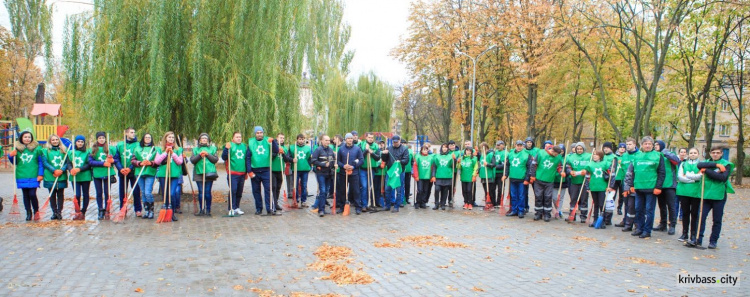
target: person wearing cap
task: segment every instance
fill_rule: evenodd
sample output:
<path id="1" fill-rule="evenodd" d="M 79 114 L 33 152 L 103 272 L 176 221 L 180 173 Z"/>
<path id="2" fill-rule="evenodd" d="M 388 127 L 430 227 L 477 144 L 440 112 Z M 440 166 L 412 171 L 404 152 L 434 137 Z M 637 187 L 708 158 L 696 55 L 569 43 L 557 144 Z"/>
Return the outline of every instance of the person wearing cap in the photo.
<path id="1" fill-rule="evenodd" d="M 618 171 L 619 165 L 619 156 L 614 153 L 614 147 L 612 142 L 606 142 L 602 145 L 603 157 L 603 162 L 610 165 L 609 169 L 613 178 L 613 189 L 615 193 L 615 198 L 620 197 L 622 192 L 620 190 L 621 186 L 621 181 L 617 181 L 615 174 L 624 169 L 620 168 Z M 611 225 L 612 215 L 608 216 L 605 216 L 605 225 Z M 619 199 L 622 200 L 622 198 Z"/>
<path id="2" fill-rule="evenodd" d="M 212 197 L 211 192 L 213 183 L 218 177 L 216 166 L 218 159 L 216 155 L 217 149 L 210 141 L 210 136 L 206 133 L 200 133 L 198 141 L 198 145 L 193 148 L 190 162 L 194 164 L 193 173 L 193 179 L 198 189 L 198 197 L 193 199 L 198 199 L 200 210 L 195 216 L 211 216 L 211 203 Z"/>
<path id="3" fill-rule="evenodd" d="M 370 132 L 365 132 L 365 141 L 359 142 L 360 149 L 361 149 L 365 158 L 364 162 L 360 168 L 360 172 L 359 176 L 360 180 L 360 204 L 365 212 L 367 210 L 369 201 L 370 193 L 373 189 L 374 185 L 370 185 L 368 182 L 374 168 L 378 167 L 381 156 L 381 152 L 378 145 L 375 141 L 374 134 Z"/>
<path id="4" fill-rule="evenodd" d="M 376 207 L 383 207 L 385 204 L 384 198 L 385 200 L 384 193 L 385 189 L 384 178 L 385 170 L 381 168 L 381 164 L 383 163 L 382 159 L 377 162 L 376 166 L 373 170 L 373 184 L 374 188 L 375 198 Z M 378 148 L 379 148 L 381 152 L 386 149 L 386 145 L 385 141 L 380 140 L 378 144 Z"/>
<path id="5" fill-rule="evenodd" d="M 493 155 L 494 159 L 495 167 L 495 176 L 494 183 L 496 187 L 496 194 L 493 195 L 497 198 L 493 203 L 498 210 L 504 198 L 504 190 L 502 180 L 504 174 L 505 164 L 504 164 L 507 152 L 504 141 L 498 140 L 496 143 Z"/>
<path id="6" fill-rule="evenodd" d="M 396 188 L 392 188 L 388 182 L 388 178 L 392 178 L 387 174 L 383 174 L 386 178 L 386 183 L 385 191 L 386 197 L 385 204 L 383 208 L 384 211 L 398 212 L 404 198 L 404 168 L 408 165 L 409 157 L 409 152 L 407 147 L 401 144 L 401 139 L 399 135 L 394 135 L 391 140 L 392 142 L 391 146 L 381 152 L 381 157 L 384 164 L 380 168 L 387 170 L 394 166 L 400 166 L 399 172 L 400 186 Z"/>
<path id="7" fill-rule="evenodd" d="M 107 201 L 104 199 L 109 199 L 109 182 L 116 179 L 113 177 L 116 173 L 114 166 L 114 161 L 107 141 L 106 132 L 98 132 L 95 134 L 96 140 L 92 145 L 91 153 L 88 157 L 92 168 L 93 180 L 96 193 L 97 204 L 99 210 L 98 219 L 102 221 L 106 215 L 108 217 L 106 206 Z"/>
<path id="8" fill-rule="evenodd" d="M 529 176 L 529 183 L 533 184 L 535 199 L 535 211 L 534 220 L 536 221 L 543 218 L 545 222 L 549 222 L 551 218 L 553 199 L 553 184 L 556 174 L 561 170 L 562 156 L 560 155 L 562 151 L 559 147 L 553 146 L 548 146 L 548 148 L 539 151 L 536 158 L 532 158 Z M 563 171 L 562 175 L 564 178 L 565 174 Z"/>
<path id="9" fill-rule="evenodd" d="M 528 150 L 524 149 L 524 141 L 518 140 L 515 144 L 515 150 L 509 152 L 508 159 L 505 165 L 503 180 L 510 178 L 511 209 L 505 216 L 518 216 L 519 218 L 523 218 L 526 212 L 523 196 L 523 187 L 529 185 L 532 159 Z"/>
<path id="10" fill-rule="evenodd" d="M 136 184 L 136 176 L 133 171 L 134 167 L 130 161 L 136 148 L 139 146 L 139 142 L 136 136 L 136 131 L 132 126 L 125 129 L 125 140 L 117 143 L 115 147 L 114 160 L 114 164 L 118 172 L 119 183 L 118 184 L 118 191 L 120 199 L 120 208 L 126 203 L 125 199 L 127 198 L 128 194 L 126 190 L 126 185 L 130 187 L 135 187 L 132 192 L 133 198 L 133 205 L 134 211 L 137 217 L 141 217 L 142 208 L 141 197 L 141 190 Z"/>
<path id="11" fill-rule="evenodd" d="M 67 148 L 62 143 L 60 137 L 53 133 L 49 137 L 44 149 L 41 154 L 42 162 L 44 168 L 43 185 L 50 192 L 49 203 L 53 214 L 51 220 L 62 220 L 62 212 L 64 200 L 64 191 L 67 186 L 67 176 L 65 173 L 72 167 L 69 158 L 64 158 L 67 153 Z"/>
<path id="12" fill-rule="evenodd" d="M 353 137 L 353 144 L 355 145 L 359 145 L 360 140 L 359 142 L 358 132 L 355 130 L 354 129 L 351 133 L 351 134 Z"/>
<path id="13" fill-rule="evenodd" d="M 570 212 L 574 211 L 576 204 L 578 205 L 579 215 L 581 223 L 585 223 L 587 217 L 588 207 L 588 188 L 587 175 L 583 173 L 592 157 L 591 153 L 585 153 L 585 144 L 582 142 L 578 142 L 573 145 L 573 153 L 568 156 L 566 167 L 566 174 L 571 175 L 571 183 L 569 187 L 569 194 L 571 198 L 570 205 Z M 569 217 L 575 218 L 573 214 Z"/>
<path id="14" fill-rule="evenodd" d="M 332 183 L 332 179 L 335 173 L 335 154 L 332 148 L 329 146 L 330 142 L 330 138 L 326 134 L 322 134 L 319 139 L 320 144 L 312 154 L 312 158 L 311 159 L 314 166 L 314 170 L 319 189 L 313 209 L 317 210 L 319 217 L 325 217 L 326 199 L 328 196 L 328 192 L 331 191 Z"/>
<path id="15" fill-rule="evenodd" d="M 302 134 L 298 134 L 296 138 L 296 142 L 294 145 L 290 145 L 288 154 L 292 162 L 293 167 L 296 163 L 297 179 L 297 190 L 295 199 L 300 202 L 300 208 L 306 208 L 307 206 L 306 202 L 308 194 L 308 189 L 307 189 L 309 173 L 312 168 L 312 151 L 310 146 L 305 141 L 305 136 Z M 291 183 L 294 183 L 293 179 Z"/>
<path id="16" fill-rule="evenodd" d="M 141 190 L 142 188 L 142 195 L 145 213 L 142 216 L 143 219 L 154 219 L 154 203 L 153 188 L 156 172 L 155 162 L 156 150 L 154 146 L 153 138 L 151 134 L 145 133 L 142 137 L 138 147 L 134 151 L 132 156 L 130 162 L 135 168 L 134 173 L 136 176 L 141 175 L 138 179 L 138 185 Z"/>
<path id="17" fill-rule="evenodd" d="M 528 151 L 531 158 L 536 158 L 538 153 L 540 150 L 539 148 L 535 147 L 535 142 L 533 137 L 527 137 L 524 142 L 525 146 L 525 149 Z M 523 198 L 523 202 L 525 205 L 525 212 L 528 213 L 530 209 L 528 196 L 529 192 L 529 185 L 524 185 L 523 190 L 522 196 Z"/>
<path id="18" fill-rule="evenodd" d="M 261 215 L 265 203 L 266 214 L 270 216 L 281 215 L 276 205 L 270 205 L 271 200 L 270 193 L 270 166 L 271 158 L 279 153 L 279 149 L 277 141 L 264 135 L 264 129 L 260 126 L 254 127 L 254 138 L 249 139 L 247 152 L 251 161 L 248 170 L 248 176 L 251 180 L 253 195 L 255 201 L 256 215 Z M 309 154 L 306 154 L 303 162 L 298 163 L 298 172 L 300 169 L 300 164 L 307 162 L 308 166 L 307 171 L 309 171 Z M 261 195 L 261 185 L 264 190 Z M 304 144 L 304 135 L 303 137 L 303 146 Z"/>
<path id="19" fill-rule="evenodd" d="M 357 215 L 361 214 L 362 210 L 359 197 L 359 169 L 362 165 L 364 157 L 360 147 L 354 144 L 354 136 L 350 133 L 345 134 L 345 141 L 344 145 L 340 146 L 336 158 L 337 163 L 336 167 L 344 170 L 339 170 L 337 176 L 338 180 L 336 186 L 336 196 L 337 213 L 341 213 L 347 200 L 354 207 Z"/>
<path id="20" fill-rule="evenodd" d="M 562 218 L 562 209 L 561 205 L 564 205 L 564 199 L 569 187 L 570 183 L 570 176 L 565 173 L 565 166 L 561 165 L 561 170 L 555 174 L 555 178 L 553 184 L 553 199 L 557 199 L 553 201 L 558 212 L 558 216 Z M 565 161 L 566 148 L 564 144 L 559 144 L 558 147 L 560 148 L 563 159 Z"/>
<path id="21" fill-rule="evenodd" d="M 619 223 L 614 225 L 616 227 L 623 227 L 622 232 L 630 232 L 634 230 L 633 225 L 635 221 L 635 193 L 631 193 L 625 186 L 624 180 L 627 170 L 633 162 L 635 156 L 639 151 L 635 139 L 631 138 L 627 138 L 625 143 L 626 145 L 626 152 L 621 155 L 619 162 L 620 169 L 616 178 L 621 181 L 621 192 L 620 197 L 622 197 L 623 202 L 621 202 L 625 209 L 623 220 Z"/>
<path id="22" fill-rule="evenodd" d="M 251 165 L 250 151 L 247 145 L 243 143 L 241 132 L 234 132 L 232 136 L 232 141 L 226 143 L 222 153 L 222 160 L 224 160 L 228 175 L 227 176 L 230 188 L 228 208 L 228 214 L 231 216 L 244 214 L 240 207 L 245 181 L 249 176 Z"/>
<path id="23" fill-rule="evenodd" d="M 28 130 L 24 130 L 19 133 L 17 141 L 14 144 L 14 149 L 9 152 L 9 161 L 15 165 L 14 167 L 16 179 L 16 187 L 22 191 L 24 207 L 27 215 L 25 220 L 30 221 L 35 214 L 39 212 L 39 205 L 37 195 L 37 190 L 39 183 L 43 180 L 44 170 L 41 158 L 41 154 L 42 148 L 39 147 L 39 143 L 35 141 L 32 133 Z"/>
<path id="24" fill-rule="evenodd" d="M 659 207 L 660 218 L 660 222 L 658 226 L 653 228 L 654 231 L 667 231 L 669 235 L 674 235 L 677 218 L 677 215 L 675 207 L 677 180 L 677 176 L 676 171 L 680 163 L 679 157 L 667 149 L 665 142 L 661 140 L 657 140 L 654 147 L 654 151 L 659 152 L 662 156 L 665 167 L 665 178 L 661 194 L 657 195 L 657 203 Z"/>
<path id="25" fill-rule="evenodd" d="M 636 154 L 626 173 L 625 182 L 625 188 L 630 192 L 635 192 L 635 198 L 636 227 L 631 234 L 640 238 L 649 238 L 653 227 L 656 196 L 661 194 L 661 190 L 665 177 L 665 168 L 664 159 L 659 152 L 654 151 L 654 140 L 649 136 L 644 136 L 641 141 L 641 151 Z"/>
<path id="26" fill-rule="evenodd" d="M 90 154 L 90 150 L 87 146 L 85 137 L 82 135 L 75 135 L 73 150 L 69 151 L 70 155 L 71 163 L 73 167 L 70 171 L 70 179 L 73 184 L 76 200 L 78 201 L 81 212 L 84 218 L 89 204 L 90 196 L 89 198 L 90 185 L 92 178 L 91 168 L 88 162 L 88 155 Z"/>

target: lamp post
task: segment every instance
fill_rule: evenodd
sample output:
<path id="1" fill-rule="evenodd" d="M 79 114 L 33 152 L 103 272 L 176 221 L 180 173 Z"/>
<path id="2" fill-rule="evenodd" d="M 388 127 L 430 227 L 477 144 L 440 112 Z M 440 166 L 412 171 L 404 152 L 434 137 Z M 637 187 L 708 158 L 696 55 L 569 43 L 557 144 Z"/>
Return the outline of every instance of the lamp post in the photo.
<path id="1" fill-rule="evenodd" d="M 474 122 L 475 98 L 476 76 L 476 61 L 483 55 L 492 49 L 496 47 L 496 45 L 492 45 L 483 51 L 478 55 L 476 57 L 472 57 L 465 53 L 457 49 L 456 50 L 457 53 L 463 55 L 467 57 L 472 61 L 473 65 L 473 75 L 471 87 L 472 91 L 472 102 L 471 117 L 470 140 L 474 146 L 474 140 L 473 142 L 474 134 Z"/>

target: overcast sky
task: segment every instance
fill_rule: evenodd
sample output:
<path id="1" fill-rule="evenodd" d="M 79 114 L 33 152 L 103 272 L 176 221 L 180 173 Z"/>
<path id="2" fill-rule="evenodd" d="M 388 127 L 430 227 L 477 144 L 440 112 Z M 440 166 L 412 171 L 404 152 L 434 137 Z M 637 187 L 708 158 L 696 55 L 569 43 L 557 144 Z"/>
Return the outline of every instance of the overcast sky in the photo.
<path id="1" fill-rule="evenodd" d="M 344 20 L 352 26 L 352 34 L 347 48 L 355 51 L 355 56 L 350 67 L 351 71 L 350 78 L 355 77 L 362 73 L 374 72 L 383 79 L 395 86 L 402 83 L 406 82 L 407 74 L 405 66 L 389 55 L 390 51 L 398 45 L 400 36 L 405 34 L 407 26 L 408 9 L 412 0 L 345 0 L 345 7 Z M 53 31 L 54 55 L 59 61 L 62 51 L 62 42 L 64 23 L 67 15 L 79 13 L 91 9 L 90 5 L 73 3 L 62 0 L 52 0 L 53 9 Z M 0 5 L 0 25 L 10 29 L 10 25 L 7 11 L 4 5 Z M 76 0 L 80 2 L 88 2 L 91 0 Z"/>

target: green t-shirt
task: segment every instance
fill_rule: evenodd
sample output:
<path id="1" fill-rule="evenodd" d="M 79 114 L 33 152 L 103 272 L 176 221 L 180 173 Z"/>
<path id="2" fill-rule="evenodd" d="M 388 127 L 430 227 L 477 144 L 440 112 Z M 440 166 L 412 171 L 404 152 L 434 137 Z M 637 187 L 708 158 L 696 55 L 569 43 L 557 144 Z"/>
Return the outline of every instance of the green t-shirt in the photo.
<path id="1" fill-rule="evenodd" d="M 540 181 L 551 183 L 553 182 L 557 174 L 557 170 L 562 161 L 562 156 L 558 154 L 557 156 L 551 156 L 548 152 L 544 150 L 540 150 L 537 155 L 536 162 L 537 163 L 536 170 L 536 174 L 535 178 Z"/>
<path id="2" fill-rule="evenodd" d="M 633 157 L 634 177 L 633 185 L 636 190 L 650 190 L 655 188 L 658 174 L 657 172 L 660 161 L 662 157 L 661 153 L 653 151 L 647 152 L 640 151 Z"/>
<path id="3" fill-rule="evenodd" d="M 625 176 L 626 172 L 632 163 L 635 153 L 632 154 L 628 152 L 626 152 L 621 156 L 619 158 L 619 165 L 620 169 L 616 176 L 616 180 L 621 181 L 623 181 Z"/>
<path id="4" fill-rule="evenodd" d="M 205 173 L 216 173 L 216 165 L 208 160 L 207 158 L 200 158 L 198 162 L 194 166 L 194 175 L 204 175 L 204 162 L 205 164 Z M 213 144 L 208 146 L 198 146 L 193 148 L 193 156 L 198 155 L 202 152 L 206 152 L 210 155 L 216 155 L 217 149 Z"/>
<path id="5" fill-rule="evenodd" d="M 472 182 L 472 178 L 478 171 L 478 161 L 476 157 L 472 156 L 463 156 L 458 164 L 458 169 L 461 169 L 460 180 L 463 182 Z"/>
<path id="6" fill-rule="evenodd" d="M 405 167 L 404 171 L 406 174 L 410 174 L 412 172 L 414 159 L 413 156 L 414 156 L 412 151 L 409 151 L 408 158 L 408 162 L 406 166 Z"/>
<path id="7" fill-rule="evenodd" d="M 434 155 L 422 155 L 420 154 L 416 156 L 415 161 L 417 166 L 417 170 L 420 180 L 429 180 L 431 177 L 431 171 Z"/>
<path id="8" fill-rule="evenodd" d="M 157 153 L 157 149 L 153 146 L 143 148 L 139 146 L 135 148 L 133 153 L 136 159 L 140 162 L 148 160 L 153 163 L 155 159 Z M 156 169 L 152 166 L 140 166 L 135 168 L 134 173 L 135 175 L 150 176 L 156 176 Z M 140 172 L 143 171 L 143 173 Z"/>
<path id="9" fill-rule="evenodd" d="M 709 178 L 705 176 L 705 186 L 704 199 L 715 200 L 723 200 L 726 193 L 734 193 L 734 189 L 733 189 L 729 180 L 722 182 L 716 181 Z M 724 165 L 727 171 L 731 174 L 734 168 L 734 164 L 723 159 L 719 159 L 718 161 L 706 161 L 709 162 L 713 162 Z M 706 169 L 709 170 L 714 170 L 718 171 L 718 169 Z"/>
<path id="10" fill-rule="evenodd" d="M 442 154 L 434 155 L 433 160 L 433 164 L 436 168 L 435 178 L 440 179 L 453 179 L 453 154 L 449 153 L 444 155 Z"/>
<path id="11" fill-rule="evenodd" d="M 261 141 L 253 137 L 248 140 L 248 147 L 250 151 L 251 155 L 251 168 L 269 168 L 270 166 L 272 152 L 271 151 L 271 144 L 268 143 L 268 137 L 264 137 Z"/>
<path id="12" fill-rule="evenodd" d="M 285 167 L 285 163 L 284 161 L 281 153 L 280 153 L 276 155 L 278 156 L 273 157 L 272 164 L 272 171 L 275 172 L 279 172 L 284 171 Z M 289 147 L 286 145 L 280 145 L 280 147 L 286 154 L 288 151 Z"/>
<path id="13" fill-rule="evenodd" d="M 371 167 L 375 167 L 378 161 L 371 155 L 365 155 L 366 149 L 368 146 L 373 152 L 374 153 L 378 152 L 378 144 L 374 142 L 371 144 L 369 144 L 365 141 L 360 141 L 358 144 L 363 152 L 363 156 L 368 156 L 362 161 L 364 162 L 361 167 L 362 169 L 366 169 Z"/>
<path id="14" fill-rule="evenodd" d="M 92 171 L 94 178 L 107 178 L 107 176 L 111 176 L 116 174 L 116 169 L 114 164 L 110 164 L 112 165 L 108 168 L 101 166 L 93 167 Z M 104 151 L 103 147 L 96 146 L 96 147 L 92 149 L 93 155 L 93 159 L 94 159 L 100 162 L 105 162 L 108 155 Z"/>
<path id="15" fill-rule="evenodd" d="M 568 165 L 570 166 L 572 171 L 580 171 L 585 169 L 591 159 L 591 153 L 585 153 L 580 154 L 574 153 L 568 156 L 567 161 Z M 585 179 L 585 176 L 581 175 L 575 176 L 576 177 L 571 176 L 571 183 L 574 184 L 579 185 L 583 183 Z"/>
<path id="16" fill-rule="evenodd" d="M 531 157 L 527 149 L 523 149 L 518 152 L 514 150 L 508 153 L 509 170 L 508 174 L 509 178 L 514 179 L 521 180 L 525 180 L 528 172 L 527 162 Z"/>
<path id="17" fill-rule="evenodd" d="M 182 165 L 178 165 L 171 157 L 167 156 L 168 162 L 164 161 L 165 164 L 160 165 L 157 170 L 156 177 L 166 177 L 167 165 L 169 165 L 169 178 L 181 178 L 182 174 Z M 180 147 L 173 150 L 173 154 L 182 155 L 184 149 Z M 160 147 L 156 147 L 157 155 L 162 154 L 162 150 Z"/>
<path id="18" fill-rule="evenodd" d="M 121 141 L 116 144 L 115 148 L 118 155 L 119 155 L 121 164 L 123 168 L 128 168 L 130 165 L 130 161 L 136 149 L 141 146 L 139 142 L 134 142 L 127 144 L 123 141 Z"/>
<path id="19" fill-rule="evenodd" d="M 39 171 L 39 164 L 40 152 L 44 149 L 38 146 L 34 150 L 24 149 L 23 152 L 17 152 L 14 162 L 16 165 L 16 179 L 36 179 L 38 175 Z"/>
<path id="20" fill-rule="evenodd" d="M 495 163 L 498 164 L 500 164 L 506 161 L 505 159 L 507 152 L 506 150 L 501 150 L 503 151 L 497 151 L 493 152 L 493 155 L 495 159 Z M 504 166 L 495 169 L 496 174 L 501 174 L 504 170 Z"/>
<path id="21" fill-rule="evenodd" d="M 65 166 L 66 158 L 64 153 L 62 153 L 60 148 L 55 149 L 53 148 L 47 148 L 42 151 L 48 163 L 52 165 L 56 170 L 58 169 L 62 170 Z M 45 182 L 54 182 L 56 178 L 54 176 L 52 171 L 45 168 L 43 177 Z M 63 183 L 67 181 L 67 175 L 62 173 L 57 179 L 59 183 Z"/>
<path id="22" fill-rule="evenodd" d="M 73 165 L 73 168 L 80 168 L 88 164 L 88 157 L 90 154 L 90 149 L 86 149 L 85 151 L 81 151 L 73 149 L 69 151 L 70 153 L 71 164 Z M 92 180 L 92 173 L 90 169 L 88 170 L 83 170 L 74 176 L 71 176 L 70 179 L 75 182 L 86 182 Z"/>
<path id="23" fill-rule="evenodd" d="M 484 165 L 483 162 L 480 162 L 479 167 L 479 178 L 480 178 L 484 180 L 489 180 L 490 182 L 494 182 L 495 174 L 495 169 L 491 165 L 492 162 L 495 157 L 494 152 L 490 152 L 483 156 L 482 161 L 486 161 L 487 165 Z"/>
<path id="24" fill-rule="evenodd" d="M 232 142 L 228 151 L 229 165 L 231 172 L 243 173 L 247 172 L 246 162 L 245 162 L 247 150 L 247 145 L 243 143 L 239 144 Z"/>
<path id="25" fill-rule="evenodd" d="M 701 181 L 699 180 L 692 183 L 684 183 L 679 181 L 679 178 L 676 190 L 676 195 L 689 197 L 696 198 L 700 198 L 701 185 Z M 680 166 L 681 166 L 683 173 L 688 174 L 686 173 L 696 174 L 700 171 L 697 166 L 698 160 L 693 161 L 688 160 L 681 162 Z"/>
<path id="26" fill-rule="evenodd" d="M 310 161 L 311 163 L 311 155 L 312 155 L 311 151 L 310 146 L 305 145 L 301 146 L 294 144 L 290 148 L 291 157 L 297 159 L 297 172 L 306 172 L 311 170 Z"/>
<path id="27" fill-rule="evenodd" d="M 611 164 L 604 161 L 595 162 L 591 161 L 593 162 L 589 162 L 585 169 L 588 175 L 590 175 L 589 186 L 590 191 L 595 192 L 602 192 L 607 190 L 608 184 L 608 179 L 604 178 L 606 171 L 611 169 Z"/>
<path id="28" fill-rule="evenodd" d="M 662 152 L 658 153 L 662 155 L 662 159 L 664 163 L 665 173 L 665 177 L 664 181 L 662 185 L 662 188 L 674 188 L 674 182 L 676 166 L 671 163 L 669 159 L 667 159 Z"/>

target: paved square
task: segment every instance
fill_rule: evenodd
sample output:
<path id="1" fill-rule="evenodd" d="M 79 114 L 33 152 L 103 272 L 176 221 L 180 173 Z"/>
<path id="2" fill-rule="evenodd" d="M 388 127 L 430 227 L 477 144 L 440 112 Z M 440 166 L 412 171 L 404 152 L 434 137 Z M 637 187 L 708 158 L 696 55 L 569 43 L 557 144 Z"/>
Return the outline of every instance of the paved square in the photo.
<path id="1" fill-rule="evenodd" d="M 87 223 L 45 227 L 21 222 L 17 225 L 6 224 L 12 199 L 12 173 L 0 173 L 0 196 L 5 198 L 0 230 L 0 295 L 21 296 L 118 296 L 142 294 L 148 296 L 254 295 L 270 289 L 276 294 L 290 295 L 294 293 L 366 296 L 525 296 L 543 293 L 565 296 L 705 296 L 710 295 L 747 296 L 749 282 L 743 271 L 750 260 L 749 227 L 750 191 L 744 189 L 729 197 L 719 249 L 702 251 L 687 248 L 664 232 L 655 232 L 650 240 L 637 239 L 612 227 L 599 231 L 579 223 L 568 224 L 558 219 L 548 223 L 526 219 L 509 218 L 481 210 L 465 211 L 458 208 L 449 211 L 417 210 L 407 206 L 398 214 L 388 213 L 319 217 L 308 210 L 289 210 L 279 217 L 263 217 L 250 214 L 253 208 L 250 183 L 246 183 L 243 207 L 248 214 L 233 218 L 220 217 L 226 203 L 215 203 L 213 218 L 193 217 L 191 201 L 182 202 L 187 209 L 178 222 L 160 224 L 128 215 L 124 224 L 96 220 L 95 201 L 91 200 Z M 362 285 L 340 285 L 322 278 L 329 273 L 307 268 L 318 259 L 313 253 L 325 243 L 352 248 L 350 268 L 368 273 L 375 281 Z M 742 273 L 740 288 L 677 288 L 676 275 L 681 272 L 693 274 L 703 272 Z M 444 235 L 444 240 L 462 244 L 467 247 L 416 246 L 404 236 Z M 72 202 L 66 202 L 64 218 L 71 218 Z M 217 182 L 213 190 L 226 192 L 226 182 Z M 309 193 L 317 193 L 315 179 L 310 177 Z M 47 189 L 39 189 L 40 205 L 46 200 Z M 185 183 L 183 199 L 191 200 L 189 187 Z M 65 197 L 74 195 L 69 186 Z M 402 247 L 381 247 L 390 243 Z"/>

